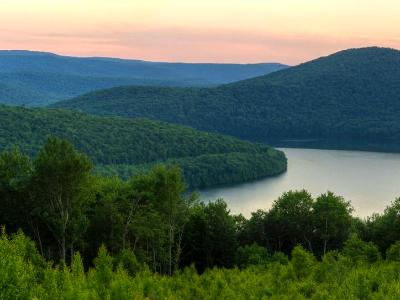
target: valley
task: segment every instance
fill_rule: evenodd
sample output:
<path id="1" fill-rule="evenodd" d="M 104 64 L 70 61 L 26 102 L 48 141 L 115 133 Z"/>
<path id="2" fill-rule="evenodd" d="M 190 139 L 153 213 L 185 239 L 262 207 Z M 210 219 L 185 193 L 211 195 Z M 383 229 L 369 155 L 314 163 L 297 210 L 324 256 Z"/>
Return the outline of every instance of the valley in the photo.
<path id="1" fill-rule="evenodd" d="M 276 64 L 235 65 L 215 64 L 170 64 L 100 58 L 63 57 L 48 53 L 13 51 L 0 54 L 0 104 L 0 130 L 0 298 L 9 299 L 234 299 L 347 299 L 396 299 L 399 290 L 400 232 L 399 226 L 400 126 L 400 51 L 373 47 L 346 50 L 292 67 Z"/>
<path id="2" fill-rule="evenodd" d="M 274 63 L 248 64 L 205 64 L 150 62 L 138 60 L 133 60 L 102 57 L 82 57 L 62 56 L 47 52 L 27 51 L 0 51 L 0 103 L 10 105 L 43 106 L 95 90 L 126 85 L 167 86 L 213 86 L 262 75 L 288 67 L 282 64 Z"/>
<path id="3" fill-rule="evenodd" d="M 54 104 L 53 107 L 73 109 L 99 115 L 116 115 L 126 117 L 143 117 L 186 125 L 201 130 L 223 133 L 244 139 L 261 142 L 271 139 L 367 139 L 371 140 L 388 139 L 397 140 L 400 135 L 400 78 L 400 51 L 392 49 L 372 47 L 346 50 L 263 76 L 212 88 L 139 87 L 135 86 L 120 87 L 98 91 Z"/>

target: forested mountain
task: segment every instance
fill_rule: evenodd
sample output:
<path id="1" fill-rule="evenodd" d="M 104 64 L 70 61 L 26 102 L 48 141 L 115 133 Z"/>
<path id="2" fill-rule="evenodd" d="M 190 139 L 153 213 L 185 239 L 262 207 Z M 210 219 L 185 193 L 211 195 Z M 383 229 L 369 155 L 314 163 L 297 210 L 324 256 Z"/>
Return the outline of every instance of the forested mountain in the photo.
<path id="1" fill-rule="evenodd" d="M 142 119 L 131 119 L 113 118 L 92 116 L 76 112 L 51 109 L 29 109 L 13 107 L 0 106 L 0 150 L 16 145 L 23 151 L 32 156 L 36 154 L 48 136 L 54 136 L 67 139 L 79 149 L 91 157 L 98 166 L 98 170 L 102 173 L 120 175 L 127 178 L 139 169 L 147 168 L 155 163 L 164 162 L 168 164 L 181 166 L 188 184 L 193 188 L 240 182 L 278 174 L 286 170 L 286 159 L 283 153 L 268 147 L 238 140 L 230 137 L 197 131 L 187 127 Z"/>
<path id="2" fill-rule="evenodd" d="M 239 64 L 201 64 L 179 63 L 164 63 L 108 58 L 84 58 L 61 56 L 50 53 L 23 51 L 0 51 L 0 103 L 16 105 L 31 105 L 38 106 L 73 97 L 90 91 L 124 85 L 184 86 L 205 86 L 226 83 L 266 74 L 287 67 L 283 65 L 272 63 L 243 65 Z"/>
<path id="3" fill-rule="evenodd" d="M 101 115 L 118 115 L 126 117 L 144 117 L 188 125 L 198 129 L 223 133 L 247 139 L 264 141 L 269 138 L 368 138 L 372 139 L 385 138 L 400 138 L 400 52 L 392 49 L 371 47 L 371 48 L 351 49 L 264 76 L 213 88 L 129 87 L 122 87 L 93 92 L 67 101 L 60 102 L 55 106 L 75 109 Z"/>

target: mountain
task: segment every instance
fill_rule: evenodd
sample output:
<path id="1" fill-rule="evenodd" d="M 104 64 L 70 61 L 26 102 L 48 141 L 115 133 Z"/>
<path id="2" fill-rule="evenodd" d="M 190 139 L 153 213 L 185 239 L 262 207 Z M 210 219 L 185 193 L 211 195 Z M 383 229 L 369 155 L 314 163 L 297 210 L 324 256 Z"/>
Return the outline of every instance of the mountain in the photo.
<path id="1" fill-rule="evenodd" d="M 110 58 L 86 58 L 62 56 L 50 53 L 25 51 L 0 51 L 0 103 L 14 105 L 22 105 L 39 106 L 70 98 L 90 91 L 124 85 L 177 86 L 208 86 L 222 84 L 265 74 L 287 67 L 280 64 L 271 63 L 259 64 L 200 64 L 151 62 Z"/>
<path id="2" fill-rule="evenodd" d="M 186 182 L 193 188 L 243 182 L 281 173 L 286 170 L 286 159 L 283 153 L 266 146 L 242 141 L 226 136 L 197 131 L 187 127 L 142 119 L 129 119 L 92 116 L 76 112 L 51 109 L 29 109 L 16 107 L 0 106 L 0 151 L 15 145 L 25 152 L 32 156 L 36 154 L 48 136 L 55 136 L 69 140 L 80 150 L 90 156 L 98 167 L 98 171 L 110 175 L 120 175 L 125 178 L 140 170 L 160 162 L 182 166 Z"/>
<path id="3" fill-rule="evenodd" d="M 335 54 L 263 76 L 213 88 L 123 87 L 93 92 L 70 100 L 58 103 L 57 107 L 75 109 L 101 115 L 118 115 L 126 117 L 144 117 L 187 125 L 203 130 L 223 133 L 246 139 L 262 141 L 274 138 L 284 139 L 313 138 L 345 138 L 380 139 L 387 138 L 398 139 L 400 135 L 400 51 L 392 49 L 372 47 L 346 50 Z"/>

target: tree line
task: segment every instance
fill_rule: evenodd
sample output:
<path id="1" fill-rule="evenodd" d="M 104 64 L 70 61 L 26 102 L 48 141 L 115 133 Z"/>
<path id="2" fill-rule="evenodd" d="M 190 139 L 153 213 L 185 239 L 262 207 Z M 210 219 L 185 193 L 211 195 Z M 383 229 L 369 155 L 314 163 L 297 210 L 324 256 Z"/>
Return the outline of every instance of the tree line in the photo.
<path id="1" fill-rule="evenodd" d="M 135 174 L 137 170 L 146 169 L 159 163 L 179 165 L 183 170 L 186 183 L 193 189 L 214 186 L 220 184 L 230 184 L 253 180 L 286 172 L 286 157 L 282 152 L 263 145 L 246 142 L 227 136 L 197 131 L 188 127 L 141 119 L 104 118 L 75 112 L 50 109 L 29 109 L 0 106 L 0 151 L 16 145 L 25 153 L 32 157 L 36 156 L 48 137 L 55 136 L 70 141 L 77 149 L 90 157 L 95 165 L 97 171 L 103 175 L 117 175 L 126 180 Z"/>
<path id="2" fill-rule="evenodd" d="M 257 284 L 259 276 L 271 284 L 270 296 L 285 292 L 283 285 L 293 285 L 295 292 L 306 297 L 328 288 L 335 289 L 335 281 L 357 280 L 353 272 L 360 272 L 364 285 L 372 284 L 364 277 L 380 278 L 376 288 L 366 289 L 369 293 L 384 287 L 384 279 L 379 277 L 380 270 L 387 272 L 386 284 L 395 284 L 396 278 L 390 271 L 400 267 L 396 262 L 400 261 L 400 200 L 396 200 L 383 213 L 364 219 L 353 217 L 351 203 L 329 191 L 315 199 L 306 191 L 288 191 L 275 201 L 270 209 L 254 212 L 250 218 L 231 214 L 226 203 L 221 199 L 208 203 L 201 203 L 195 193 L 187 194 L 180 169 L 175 166 L 158 165 L 125 181 L 117 177 L 102 177 L 93 174 L 91 160 L 63 139 L 51 138 L 44 144 L 34 161 L 16 149 L 5 151 L 0 155 L 0 222 L 4 227 L 0 243 L 1 269 L 5 271 L 0 276 L 1 293 L 21 293 L 21 298 L 37 297 L 41 293 L 66 298 L 68 293 L 82 293 L 83 300 L 94 294 L 99 298 L 112 297 L 110 293 L 124 293 L 125 287 L 127 295 L 156 298 L 164 293 L 178 296 L 177 286 L 184 285 L 183 292 L 193 295 L 205 293 L 207 282 L 215 277 L 227 289 L 239 295 L 244 292 L 236 291 L 229 279 L 246 282 L 248 289 Z M 258 287 L 248 293 L 269 293 L 264 288 Z M 14 288 L 23 289 L 24 285 L 30 296 Z M 214 293 L 223 293 L 217 283 Z M 199 282 L 199 290 L 193 290 L 194 282 Z M 275 276 L 283 282 L 276 282 Z M 179 294 L 182 299 L 187 294 Z"/>
<path id="3" fill-rule="evenodd" d="M 212 88 L 147 87 L 135 86 L 120 87 L 94 92 L 54 104 L 54 107 L 73 109 L 99 115 L 116 115 L 124 117 L 143 117 L 190 126 L 197 129 L 231 135 L 244 139 L 264 142 L 273 139 L 348 139 L 395 140 L 399 138 L 400 128 L 398 112 L 400 108 L 399 101 L 400 52 L 398 50 L 377 48 L 365 48 L 348 50 L 266 75 Z"/>

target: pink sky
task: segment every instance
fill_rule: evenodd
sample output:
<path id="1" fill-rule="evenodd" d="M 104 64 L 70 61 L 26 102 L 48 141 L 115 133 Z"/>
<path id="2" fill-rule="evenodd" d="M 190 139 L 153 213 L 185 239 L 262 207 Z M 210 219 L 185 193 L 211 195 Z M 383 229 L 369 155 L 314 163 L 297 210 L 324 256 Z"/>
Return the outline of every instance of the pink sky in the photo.
<path id="1" fill-rule="evenodd" d="M 213 62 L 228 62 L 247 63 L 275 61 L 290 64 L 295 64 L 343 49 L 376 45 L 395 48 L 400 48 L 400 1 L 396 0 L 278 0 L 93 0 L 2 0 L 0 12 L 0 49 L 24 49 L 55 52 L 61 54 L 83 56 L 107 56 L 158 61 Z"/>

